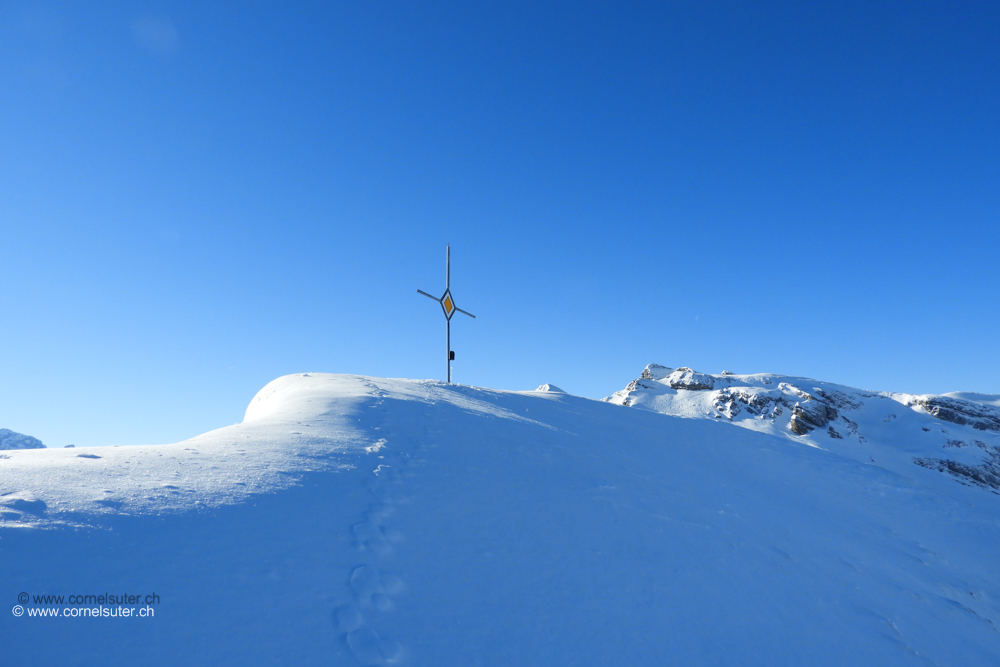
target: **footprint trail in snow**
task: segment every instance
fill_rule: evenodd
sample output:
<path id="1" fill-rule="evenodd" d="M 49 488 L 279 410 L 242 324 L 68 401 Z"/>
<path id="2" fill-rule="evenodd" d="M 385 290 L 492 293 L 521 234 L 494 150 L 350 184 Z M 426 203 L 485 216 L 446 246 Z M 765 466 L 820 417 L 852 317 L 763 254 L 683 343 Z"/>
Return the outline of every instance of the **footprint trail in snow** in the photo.
<path id="1" fill-rule="evenodd" d="M 346 589 L 349 600 L 339 605 L 334 612 L 334 624 L 352 655 L 363 665 L 389 665 L 402 663 L 405 648 L 386 631 L 378 632 L 373 626 L 385 626 L 395 606 L 395 598 L 405 591 L 405 585 L 401 578 L 392 573 L 392 558 L 396 548 L 405 538 L 392 521 L 399 505 L 407 502 L 404 480 L 412 476 L 419 461 L 406 452 L 397 452 L 383 437 L 365 450 L 378 456 L 367 487 L 372 501 L 360 522 L 351 527 L 352 538 L 359 557 L 357 565 L 350 572 Z M 420 444 L 415 450 L 423 453 L 425 446 Z M 380 399 L 374 407 L 382 405 Z"/>

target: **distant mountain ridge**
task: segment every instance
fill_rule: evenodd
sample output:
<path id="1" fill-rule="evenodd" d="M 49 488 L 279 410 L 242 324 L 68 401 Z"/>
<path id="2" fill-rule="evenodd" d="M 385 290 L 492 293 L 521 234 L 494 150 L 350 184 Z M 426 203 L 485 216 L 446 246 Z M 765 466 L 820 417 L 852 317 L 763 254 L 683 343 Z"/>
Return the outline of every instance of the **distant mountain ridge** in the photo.
<path id="1" fill-rule="evenodd" d="M 41 441 L 34 437 L 18 433 L 6 428 L 0 428 L 0 450 L 39 449 L 45 448 L 45 446 Z"/>
<path id="2" fill-rule="evenodd" d="M 942 396 L 868 391 L 807 378 L 772 374 L 738 375 L 725 371 L 717 375 L 698 372 L 688 367 L 673 368 L 651 363 L 626 388 L 604 399 L 608 402 L 681 417 L 721 420 L 749 429 L 787 437 L 809 445 L 832 450 L 900 472 L 912 464 L 951 475 L 961 483 L 1000 492 L 1000 396 L 956 391 Z"/>

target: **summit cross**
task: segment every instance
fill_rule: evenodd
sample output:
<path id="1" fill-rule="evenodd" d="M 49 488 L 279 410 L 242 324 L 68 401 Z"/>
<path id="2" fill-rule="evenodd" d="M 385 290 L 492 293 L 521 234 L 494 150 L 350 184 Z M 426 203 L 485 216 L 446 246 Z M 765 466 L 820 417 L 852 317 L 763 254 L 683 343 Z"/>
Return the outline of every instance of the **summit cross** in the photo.
<path id="1" fill-rule="evenodd" d="M 444 294 L 439 298 L 432 295 L 419 289 L 416 291 L 419 293 L 438 302 L 441 306 L 446 319 L 446 350 L 447 382 L 451 384 L 451 361 L 455 359 L 455 355 L 450 346 L 450 322 L 453 315 L 457 312 L 459 312 L 475 319 L 475 316 L 468 312 L 459 308 L 455 305 L 454 298 L 450 291 L 450 245 L 446 247 L 446 288 Z"/>

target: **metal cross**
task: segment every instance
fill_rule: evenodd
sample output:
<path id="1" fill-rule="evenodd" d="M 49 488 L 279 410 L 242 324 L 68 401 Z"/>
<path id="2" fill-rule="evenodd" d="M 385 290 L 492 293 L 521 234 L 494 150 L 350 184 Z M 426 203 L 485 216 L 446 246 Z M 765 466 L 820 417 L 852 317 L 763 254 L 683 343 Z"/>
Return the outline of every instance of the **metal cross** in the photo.
<path id="1" fill-rule="evenodd" d="M 446 289 L 443 295 L 439 298 L 435 297 L 428 293 L 418 289 L 417 292 L 438 302 L 441 306 L 446 319 L 446 353 L 447 375 L 447 382 L 451 384 L 451 361 L 455 358 L 450 346 L 450 321 L 455 312 L 460 312 L 475 319 L 474 315 L 455 306 L 454 299 L 450 292 L 450 246 L 446 246 Z"/>

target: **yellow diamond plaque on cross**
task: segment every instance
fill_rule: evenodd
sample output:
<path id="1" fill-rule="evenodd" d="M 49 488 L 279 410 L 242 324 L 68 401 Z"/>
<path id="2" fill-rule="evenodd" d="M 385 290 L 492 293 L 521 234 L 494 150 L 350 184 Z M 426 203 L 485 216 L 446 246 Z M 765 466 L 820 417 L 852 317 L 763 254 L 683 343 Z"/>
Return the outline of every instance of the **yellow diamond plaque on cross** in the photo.
<path id="1" fill-rule="evenodd" d="M 450 319 L 456 309 L 450 292 L 446 291 L 445 295 L 442 297 L 441 302 L 445 312 L 446 316 Z"/>

